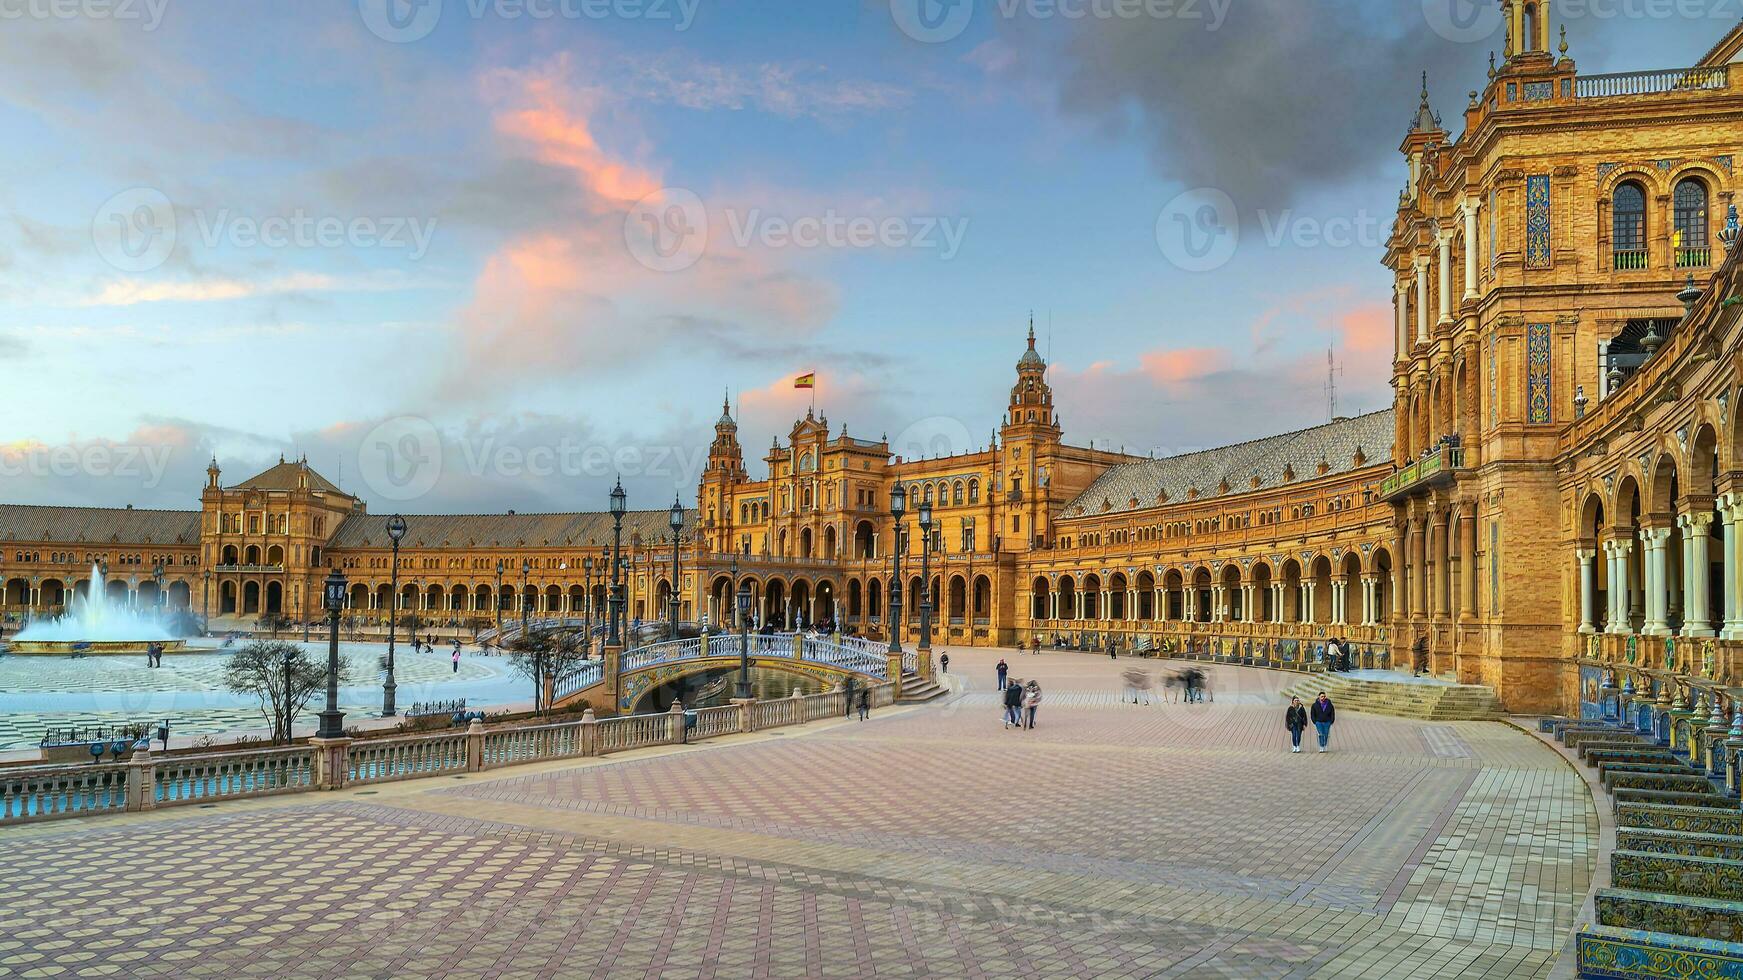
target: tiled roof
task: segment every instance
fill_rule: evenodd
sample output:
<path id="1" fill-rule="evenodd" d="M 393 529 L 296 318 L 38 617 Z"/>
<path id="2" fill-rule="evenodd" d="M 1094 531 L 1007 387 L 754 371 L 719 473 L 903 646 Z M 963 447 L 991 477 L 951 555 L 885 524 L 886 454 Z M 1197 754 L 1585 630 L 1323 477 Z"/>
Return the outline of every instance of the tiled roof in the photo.
<path id="1" fill-rule="evenodd" d="M 73 543 L 174 544 L 198 544 L 201 515 L 200 511 L 173 511 L 0 504 L 0 541 Z"/>
<path id="2" fill-rule="evenodd" d="M 286 462 L 281 456 L 280 463 L 250 479 L 234 485 L 228 489 L 251 489 L 271 491 L 290 491 L 298 489 L 300 475 L 307 473 L 309 489 L 328 493 L 343 494 L 342 490 L 308 466 L 306 460 Z"/>
<path id="3" fill-rule="evenodd" d="M 1196 488 L 1199 499 L 1218 497 L 1225 481 L 1230 495 L 1263 490 L 1318 478 L 1320 462 L 1328 464 L 1327 476 L 1356 470 L 1355 456 L 1359 447 L 1368 466 L 1391 459 L 1394 441 L 1394 415 L 1391 409 L 1225 447 L 1156 460 L 1119 465 L 1104 473 L 1063 510 L 1066 518 L 1135 509 L 1130 502 L 1135 498 L 1139 509 L 1163 503 L 1183 503 Z"/>
<path id="4" fill-rule="evenodd" d="M 608 512 L 587 513 L 404 516 L 408 529 L 401 547 L 548 547 L 609 545 L 612 539 L 612 519 Z M 336 548 L 390 547 L 386 530 L 387 515 L 355 514 L 344 519 L 329 547 Z M 669 510 L 626 512 L 623 522 L 623 541 L 627 546 L 639 536 L 644 543 L 670 541 Z M 686 510 L 686 531 L 694 531 L 698 521 L 698 511 Z"/>

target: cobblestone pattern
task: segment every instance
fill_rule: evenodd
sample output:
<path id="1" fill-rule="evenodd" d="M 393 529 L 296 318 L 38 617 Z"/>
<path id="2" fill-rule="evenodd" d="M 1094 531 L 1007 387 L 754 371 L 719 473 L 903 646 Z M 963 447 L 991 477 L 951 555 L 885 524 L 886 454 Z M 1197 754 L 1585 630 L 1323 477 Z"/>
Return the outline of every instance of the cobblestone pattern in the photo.
<path id="1" fill-rule="evenodd" d="M 441 781 L 31 828 L 0 835 L 0 975 L 361 977 L 788 976 L 1532 977 L 1545 975 L 1591 879 L 1597 820 L 1582 780 L 1553 753 L 1517 731 L 1484 722 L 1433 726 L 1347 713 L 1335 728 L 1331 755 L 1287 753 L 1280 703 L 1150 707 L 1117 704 L 1117 664 L 1051 654 L 1025 663 L 1055 693 L 1082 692 L 1084 705 L 1049 699 L 1035 732 L 1005 731 L 991 708 L 967 699 L 808 732 L 462 782 Z M 986 669 L 992 657 L 963 654 L 952 665 Z"/>

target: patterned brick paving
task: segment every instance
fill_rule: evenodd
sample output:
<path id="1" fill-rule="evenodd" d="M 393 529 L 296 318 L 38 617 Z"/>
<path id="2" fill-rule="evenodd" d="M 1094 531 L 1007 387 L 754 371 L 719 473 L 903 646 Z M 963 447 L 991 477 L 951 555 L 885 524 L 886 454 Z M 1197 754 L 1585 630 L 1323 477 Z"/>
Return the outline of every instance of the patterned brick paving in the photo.
<path id="1" fill-rule="evenodd" d="M 1495 723 L 1424 724 L 1345 713 L 1328 754 L 1288 754 L 1275 676 L 1219 671 L 1217 705 L 1121 705 L 1117 663 L 1080 655 L 1010 658 L 1049 691 L 1035 732 L 1005 731 L 990 697 L 990 654 L 952 651 L 972 693 L 954 702 L 816 729 L 591 764 L 555 764 L 489 775 L 0 832 L 0 976 L 361 977 L 751 976 L 1480 977 L 1545 975 L 1590 879 L 1597 821 L 1579 776 L 1530 737 Z"/>

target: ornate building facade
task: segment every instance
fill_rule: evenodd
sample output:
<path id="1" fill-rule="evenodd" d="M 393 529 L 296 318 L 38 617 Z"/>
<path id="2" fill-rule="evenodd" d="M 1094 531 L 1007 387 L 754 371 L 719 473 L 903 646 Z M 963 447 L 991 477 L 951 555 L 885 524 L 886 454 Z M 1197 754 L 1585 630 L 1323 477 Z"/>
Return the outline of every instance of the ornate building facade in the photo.
<path id="1" fill-rule="evenodd" d="M 1732 30 L 1695 67 L 1620 75 L 1583 75 L 1552 33 L 1552 0 L 1505 0 L 1506 51 L 1467 99 L 1461 134 L 1449 134 L 1424 88 L 1401 147 L 1408 175 L 1383 261 L 1396 274 L 1393 409 L 1192 455 L 1155 460 L 1070 445 L 1031 334 L 988 446 L 946 458 L 906 459 L 809 413 L 763 456 L 763 476 L 752 478 L 732 415 L 724 409 L 677 549 L 664 510 L 629 513 L 623 535 L 630 616 L 663 618 L 675 592 L 683 619 L 727 620 L 739 585 L 752 587 L 757 621 L 790 626 L 828 622 L 865 634 L 887 634 L 894 558 L 901 555 L 902 633 L 912 643 L 926 597 L 937 645 L 1044 643 L 1213 652 L 1262 663 L 1308 662 L 1331 637 L 1348 640 L 1365 664 L 1397 663 L 1421 643 L 1436 673 L 1492 687 L 1512 711 L 1564 711 L 1592 703 L 1595 676 L 1700 668 L 1710 686 L 1743 678 L 1743 497 L 1743 335 L 1738 328 L 1734 158 L 1743 129 L 1743 28 Z M 218 629 L 272 617 L 311 618 L 321 576 L 335 564 L 350 576 L 352 616 L 380 621 L 397 605 L 429 621 L 477 628 L 507 618 L 600 616 L 613 526 L 607 514 L 412 516 L 400 552 L 397 597 L 384 519 L 298 461 L 227 486 L 214 462 L 197 512 L 0 506 L 0 608 L 12 616 L 54 613 L 102 562 L 116 594 L 204 612 Z M 900 528 L 890 514 L 890 489 L 901 483 L 911 503 Z M 915 526 L 920 502 L 931 502 L 932 527 Z"/>

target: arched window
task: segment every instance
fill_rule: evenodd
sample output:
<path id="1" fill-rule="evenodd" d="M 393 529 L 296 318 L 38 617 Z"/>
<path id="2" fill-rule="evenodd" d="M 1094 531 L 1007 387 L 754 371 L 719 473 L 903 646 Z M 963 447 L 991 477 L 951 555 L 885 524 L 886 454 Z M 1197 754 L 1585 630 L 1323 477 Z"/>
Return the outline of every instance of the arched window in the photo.
<path id="1" fill-rule="evenodd" d="M 1643 269 L 1647 267 L 1647 242 L 1646 197 L 1644 190 L 1637 182 L 1627 182 L 1618 186 L 1613 197 L 1613 232 L 1614 268 L 1618 270 Z"/>
<path id="2" fill-rule="evenodd" d="M 1520 51 L 1525 52 L 1530 52 L 1538 50 L 1538 9 L 1536 3 L 1527 3 L 1524 8 L 1523 15 L 1523 37 Z"/>
<path id="3" fill-rule="evenodd" d="M 1673 194 L 1675 259 L 1677 267 L 1703 267 L 1710 264 L 1711 254 L 1708 237 L 1708 191 L 1705 183 L 1695 177 L 1682 179 L 1676 186 Z"/>
<path id="4" fill-rule="evenodd" d="M 980 487 L 978 479 L 971 479 L 968 483 L 967 494 L 968 492 L 968 502 L 971 504 L 979 503 Z"/>

